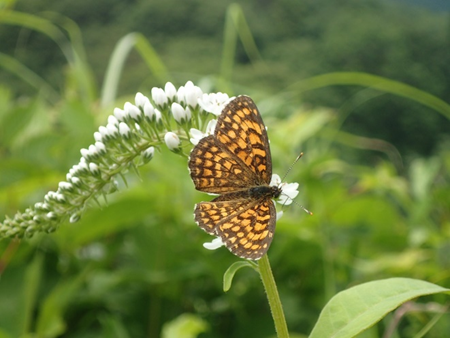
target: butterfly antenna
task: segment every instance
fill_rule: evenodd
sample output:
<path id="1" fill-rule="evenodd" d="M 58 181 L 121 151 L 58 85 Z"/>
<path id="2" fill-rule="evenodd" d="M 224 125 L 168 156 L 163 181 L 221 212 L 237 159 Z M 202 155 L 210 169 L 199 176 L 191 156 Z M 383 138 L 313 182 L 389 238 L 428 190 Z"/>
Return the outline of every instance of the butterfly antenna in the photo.
<path id="1" fill-rule="evenodd" d="M 305 153 L 301 152 L 290 166 L 283 177 L 281 181 L 281 182 L 285 181 L 285 179 L 289 173 L 292 169 L 293 167 L 303 155 Z"/>
<path id="2" fill-rule="evenodd" d="M 301 205 L 299 204 L 295 201 L 293 201 L 296 205 L 303 209 L 305 212 L 311 216 L 313 215 L 313 212 L 310 211 Z"/>
<path id="3" fill-rule="evenodd" d="M 293 162 L 290 166 L 287 171 L 283 177 L 284 178 L 280 181 L 282 182 L 284 181 L 286 177 L 292 169 L 293 167 L 303 155 L 305 153 L 301 152 Z M 312 216 L 313 214 L 313 213 L 301 205 L 299 204 L 294 200 L 291 201 L 294 203 L 302 209 L 307 213 Z"/>

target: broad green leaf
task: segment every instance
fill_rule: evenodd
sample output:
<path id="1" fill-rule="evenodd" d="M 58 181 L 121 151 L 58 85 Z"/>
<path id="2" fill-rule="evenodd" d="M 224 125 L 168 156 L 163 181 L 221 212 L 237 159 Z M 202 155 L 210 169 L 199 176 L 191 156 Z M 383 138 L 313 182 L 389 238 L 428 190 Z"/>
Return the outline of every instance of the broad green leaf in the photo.
<path id="1" fill-rule="evenodd" d="M 309 338 L 324 338 L 329 337 L 338 338 L 353 337 L 375 324 L 388 313 L 407 301 L 417 297 L 427 295 L 445 292 L 449 292 L 450 290 L 424 281 L 406 278 L 392 278 L 388 279 L 370 282 L 353 287 L 339 293 L 329 301 L 322 311 L 316 324 Z"/>
<path id="2" fill-rule="evenodd" d="M 197 316 L 190 314 L 183 314 L 178 317 L 170 322 L 165 324 L 162 330 L 162 338 L 193 338 L 197 337 L 200 333 L 205 332 L 208 327 L 206 322 Z"/>
<path id="3" fill-rule="evenodd" d="M 227 270 L 224 275 L 224 277 L 223 288 L 226 293 L 231 287 L 232 281 L 235 274 L 238 270 L 244 267 L 256 268 L 249 262 L 247 261 L 239 261 L 234 263 L 227 269 Z"/>

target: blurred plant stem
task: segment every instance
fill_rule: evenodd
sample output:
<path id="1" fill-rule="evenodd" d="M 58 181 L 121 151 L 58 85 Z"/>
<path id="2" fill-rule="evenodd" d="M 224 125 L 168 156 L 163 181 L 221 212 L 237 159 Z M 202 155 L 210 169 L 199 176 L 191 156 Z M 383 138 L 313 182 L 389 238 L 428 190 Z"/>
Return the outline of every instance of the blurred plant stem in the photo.
<path id="1" fill-rule="evenodd" d="M 283 310 L 274 278 L 272 272 L 267 253 L 258 261 L 259 271 L 260 275 L 268 298 L 269 304 L 274 322 L 278 338 L 288 338 L 289 334 Z"/>

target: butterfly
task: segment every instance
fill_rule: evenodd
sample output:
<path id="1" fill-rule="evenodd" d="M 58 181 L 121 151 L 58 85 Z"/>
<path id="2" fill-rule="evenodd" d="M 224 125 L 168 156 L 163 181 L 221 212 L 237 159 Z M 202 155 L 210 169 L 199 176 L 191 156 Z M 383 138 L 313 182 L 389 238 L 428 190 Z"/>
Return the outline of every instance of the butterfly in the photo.
<path id="1" fill-rule="evenodd" d="M 247 96 L 238 96 L 229 102 L 224 108 L 218 118 L 214 133 L 201 139 L 191 152 L 188 165 L 191 177 L 197 190 L 219 196 L 208 202 L 201 202 L 196 204 L 194 212 L 195 221 L 203 230 L 212 235 L 219 237 L 228 249 L 234 254 L 242 258 L 253 260 L 258 260 L 266 253 L 273 239 L 276 223 L 276 211 L 273 199 L 278 198 L 282 192 L 281 188 L 277 186 L 270 186 L 272 175 L 272 162 L 267 132 L 260 114 L 253 100 Z"/>

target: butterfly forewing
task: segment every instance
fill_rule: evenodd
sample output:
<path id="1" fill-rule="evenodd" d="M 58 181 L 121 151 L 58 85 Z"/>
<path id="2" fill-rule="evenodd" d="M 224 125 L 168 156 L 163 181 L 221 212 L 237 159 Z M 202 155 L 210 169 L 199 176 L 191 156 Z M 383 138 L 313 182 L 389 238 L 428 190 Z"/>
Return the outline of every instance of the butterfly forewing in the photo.
<path id="1" fill-rule="evenodd" d="M 255 184 L 270 183 L 272 172 L 272 167 L 268 136 L 263 122 L 259 112 L 252 99 L 246 96 L 239 96 L 225 107 L 218 120 L 215 131 L 215 138 L 222 144 L 242 162 L 242 165 L 248 167 L 254 174 Z"/>
<path id="2" fill-rule="evenodd" d="M 196 147 L 192 150 L 189 162 L 190 174 L 196 188 L 201 191 L 218 194 L 245 189 L 254 184 L 254 174 L 248 167 L 243 167 L 240 161 L 231 153 L 223 150 L 224 146 L 217 141 L 215 137 L 211 135 L 200 140 Z"/>

